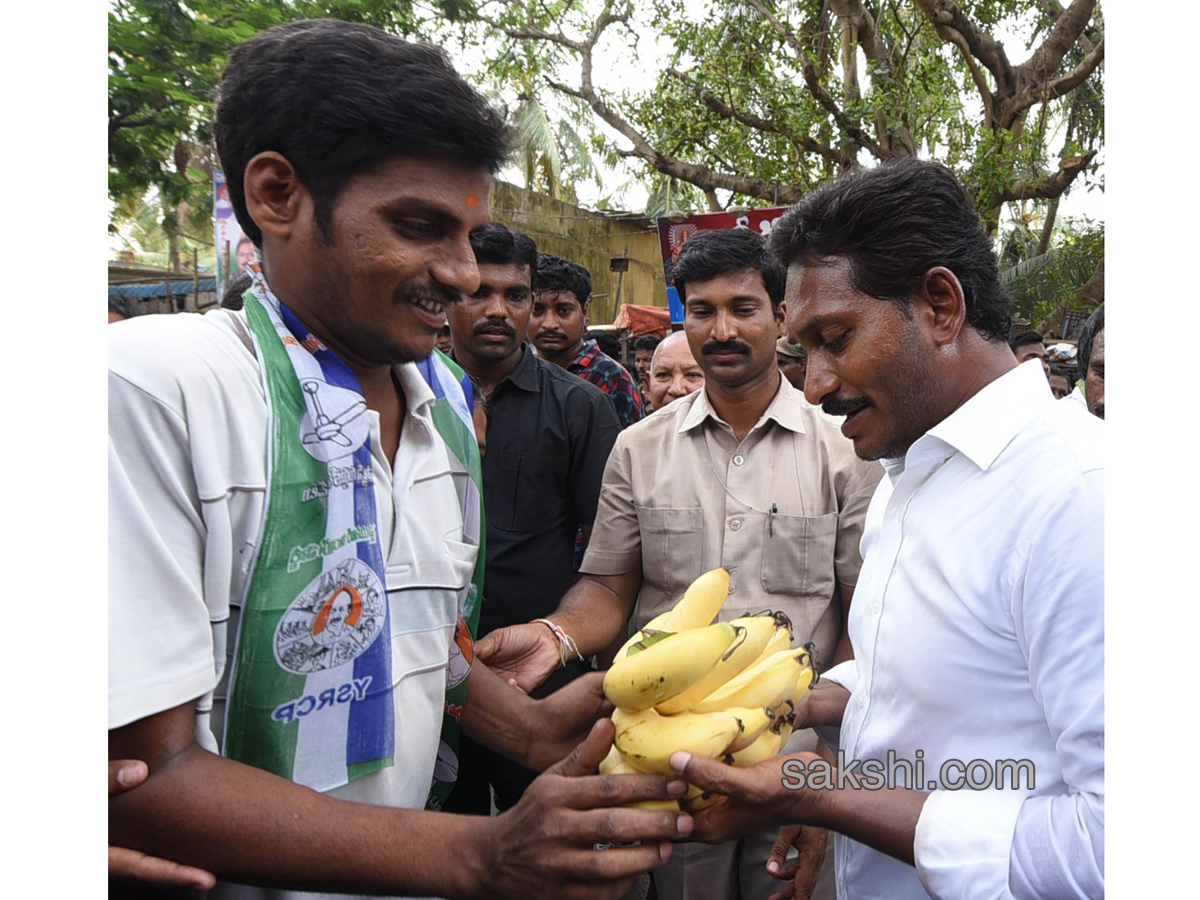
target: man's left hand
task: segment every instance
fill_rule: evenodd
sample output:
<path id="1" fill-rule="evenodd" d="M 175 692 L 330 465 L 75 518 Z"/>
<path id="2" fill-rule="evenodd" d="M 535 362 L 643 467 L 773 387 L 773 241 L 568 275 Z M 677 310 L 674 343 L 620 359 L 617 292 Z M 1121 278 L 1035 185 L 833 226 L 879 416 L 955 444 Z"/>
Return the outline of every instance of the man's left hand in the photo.
<path id="1" fill-rule="evenodd" d="M 809 900 L 815 887 L 826 852 L 828 830 L 813 826 L 785 825 L 780 831 L 767 861 L 767 870 L 771 876 L 788 882 L 781 890 L 771 895 L 767 900 Z M 798 857 L 790 861 L 785 861 L 791 847 L 797 848 Z"/>
<path id="2" fill-rule="evenodd" d="M 562 759 L 584 740 L 597 720 L 611 714 L 614 708 L 605 698 L 603 692 L 603 673 L 595 672 L 583 675 L 543 699 L 534 702 L 531 723 L 529 748 L 526 757 L 526 765 L 537 771 L 542 771 Z"/>
<path id="3" fill-rule="evenodd" d="M 820 791 L 805 788 L 793 789 L 784 786 L 785 781 L 796 781 L 783 774 L 783 765 L 789 760 L 797 760 L 804 766 L 813 761 L 825 762 L 816 753 L 804 752 L 774 758 L 748 768 L 738 768 L 682 751 L 674 753 L 670 760 L 672 768 L 693 785 L 725 796 L 715 804 L 696 813 L 692 839 L 708 843 L 720 843 L 740 838 L 756 830 L 780 825 L 804 823 Z"/>

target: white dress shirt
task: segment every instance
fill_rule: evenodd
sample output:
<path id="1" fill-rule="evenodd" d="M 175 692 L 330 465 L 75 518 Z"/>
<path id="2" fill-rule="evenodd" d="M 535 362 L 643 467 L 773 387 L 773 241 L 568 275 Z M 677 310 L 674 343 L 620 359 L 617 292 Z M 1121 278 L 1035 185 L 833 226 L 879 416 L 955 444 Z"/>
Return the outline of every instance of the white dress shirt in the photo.
<path id="1" fill-rule="evenodd" d="M 903 459 L 890 460 L 867 514 L 862 543 L 864 562 L 848 621 L 855 658 L 823 675 L 851 690 L 839 737 L 847 761 L 888 758 L 924 762 L 923 783 L 911 784 L 902 769 L 896 785 L 931 791 L 916 826 L 914 868 L 839 834 L 836 840 L 837 889 L 840 900 L 942 898 L 1096 898 L 1104 895 L 1104 606 L 1104 423 L 1074 403 L 1056 403 L 1039 366 L 1019 366 L 997 379 L 913 444 Z M 1018 787 L 950 790 L 940 781 L 940 767 L 948 760 L 1031 760 L 1036 771 L 1032 790 L 1023 775 Z"/>

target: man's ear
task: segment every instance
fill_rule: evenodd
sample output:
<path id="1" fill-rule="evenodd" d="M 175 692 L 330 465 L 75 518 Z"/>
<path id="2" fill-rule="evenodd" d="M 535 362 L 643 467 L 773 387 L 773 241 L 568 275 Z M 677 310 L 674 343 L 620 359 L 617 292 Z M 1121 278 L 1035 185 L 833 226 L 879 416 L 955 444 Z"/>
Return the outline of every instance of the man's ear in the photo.
<path id="1" fill-rule="evenodd" d="M 286 241 L 294 233 L 298 224 L 312 215 L 311 195 L 288 159 L 278 152 L 266 151 L 253 157 L 246 166 L 243 181 L 247 211 L 264 236 Z"/>
<path id="2" fill-rule="evenodd" d="M 952 271 L 944 267 L 935 267 L 926 272 L 916 298 L 919 313 L 930 328 L 934 344 L 941 346 L 955 342 L 966 322 L 965 297 L 961 283 Z"/>
<path id="3" fill-rule="evenodd" d="M 775 312 L 775 320 L 778 333 L 783 337 L 787 309 L 786 300 L 782 300 Z"/>

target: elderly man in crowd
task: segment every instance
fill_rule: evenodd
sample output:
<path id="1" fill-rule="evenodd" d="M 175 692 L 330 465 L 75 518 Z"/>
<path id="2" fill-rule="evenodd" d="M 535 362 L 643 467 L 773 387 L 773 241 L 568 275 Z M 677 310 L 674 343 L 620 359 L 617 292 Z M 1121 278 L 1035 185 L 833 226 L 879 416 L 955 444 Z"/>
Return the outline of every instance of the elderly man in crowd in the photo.
<path id="1" fill-rule="evenodd" d="M 844 626 L 861 563 L 858 545 L 866 505 L 883 471 L 877 464 L 861 461 L 832 421 L 811 405 L 780 375 L 775 350 L 785 274 L 758 234 L 746 229 L 703 231 L 688 240 L 675 266 L 675 283 L 684 302 L 686 339 L 705 376 L 705 385 L 621 433 L 606 468 L 600 505 L 579 581 L 549 618 L 575 641 L 583 655 L 600 652 L 625 632 L 631 613 L 636 628 L 668 609 L 698 575 L 722 565 L 734 572 L 730 593 L 721 614 L 722 621 L 775 609 L 791 617 L 796 645 L 813 642 L 822 665 L 829 665 L 850 657 Z M 669 869 L 654 874 L 660 900 L 706 900 L 712 898 L 763 900 L 775 890 L 766 866 L 776 831 L 761 830 L 716 848 L 694 843 L 678 846 Z M 532 685 L 561 665 L 557 647 L 545 626 L 527 625 L 496 632 L 479 645 L 479 656 L 505 674 Z M 827 837 L 820 829 L 805 829 L 795 838 L 803 859 L 798 877 L 805 890 L 813 888 Z M 818 739 L 810 730 L 800 730 L 789 743 L 791 750 L 814 749 Z M 830 865 L 816 896 L 832 896 Z"/>

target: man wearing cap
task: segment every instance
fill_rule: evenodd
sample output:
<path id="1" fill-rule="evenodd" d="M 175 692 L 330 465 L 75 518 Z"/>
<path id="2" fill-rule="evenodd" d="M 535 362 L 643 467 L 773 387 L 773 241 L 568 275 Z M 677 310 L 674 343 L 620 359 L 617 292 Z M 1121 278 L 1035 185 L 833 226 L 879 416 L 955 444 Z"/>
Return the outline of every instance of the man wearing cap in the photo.
<path id="1" fill-rule="evenodd" d="M 803 391 L 805 378 L 807 359 L 807 352 L 800 345 L 790 342 L 786 336 L 782 336 L 777 340 L 776 349 L 777 362 L 780 370 L 785 378 L 799 391 Z"/>

